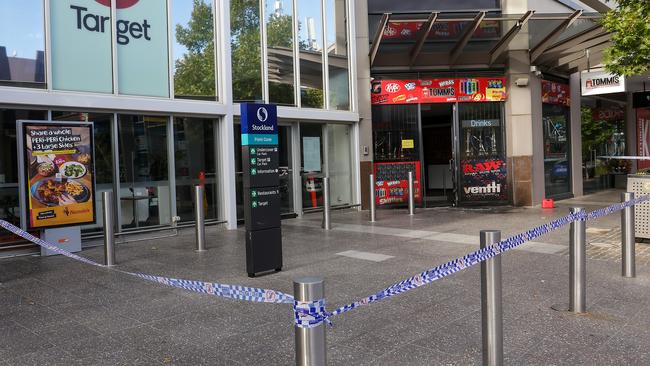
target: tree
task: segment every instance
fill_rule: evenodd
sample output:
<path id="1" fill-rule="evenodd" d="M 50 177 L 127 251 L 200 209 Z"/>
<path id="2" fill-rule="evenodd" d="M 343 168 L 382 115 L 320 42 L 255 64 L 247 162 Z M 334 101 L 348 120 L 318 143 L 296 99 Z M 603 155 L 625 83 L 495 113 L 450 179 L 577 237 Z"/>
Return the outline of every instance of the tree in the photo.
<path id="1" fill-rule="evenodd" d="M 613 73 L 626 76 L 639 75 L 650 70 L 650 0 L 618 0 L 617 8 L 607 13 L 601 21 L 604 28 L 611 33 L 613 46 L 606 50 L 604 56 L 604 62 L 607 70 Z"/>
<path id="2" fill-rule="evenodd" d="M 184 56 L 176 61 L 175 66 L 174 87 L 176 95 L 187 96 L 215 96 L 215 59 L 213 15 L 211 6 L 201 0 L 194 0 L 191 17 L 186 27 L 176 24 L 176 39 L 178 43 L 186 47 L 188 51 Z"/>

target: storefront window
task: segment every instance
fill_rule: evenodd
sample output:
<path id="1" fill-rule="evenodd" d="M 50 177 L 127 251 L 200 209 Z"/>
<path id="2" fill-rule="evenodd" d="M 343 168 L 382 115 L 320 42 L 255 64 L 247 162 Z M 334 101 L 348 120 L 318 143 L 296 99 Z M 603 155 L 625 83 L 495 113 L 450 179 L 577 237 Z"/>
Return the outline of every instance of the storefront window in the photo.
<path id="1" fill-rule="evenodd" d="M 341 110 L 349 110 L 350 106 L 349 82 L 347 43 L 347 27 L 346 4 L 346 0 L 326 0 L 327 40 L 329 79 L 329 101 L 330 109 Z"/>
<path id="2" fill-rule="evenodd" d="M 44 13 L 42 0 L 2 0 L 0 4 L 0 85 L 6 85 L 45 88 L 44 21 L 43 17 Z"/>
<path id="3" fill-rule="evenodd" d="M 119 115 L 118 128 L 119 132 L 120 192 L 115 196 L 119 197 L 122 226 L 128 228 L 169 224 L 171 220 L 171 214 L 168 157 L 167 144 L 167 131 L 168 117 L 129 115 Z"/>
<path id="4" fill-rule="evenodd" d="M 347 205 L 352 203 L 352 186 L 351 151 L 350 126 L 346 125 L 328 124 L 328 169 L 330 181 L 330 201 L 332 206 L 341 205 Z"/>
<path id="5" fill-rule="evenodd" d="M 304 123 L 300 124 L 301 158 L 302 194 L 303 208 L 315 208 L 323 206 L 323 194 L 322 178 L 326 175 L 324 170 L 323 129 L 323 125 L 319 124 L 309 124 Z"/>
<path id="6" fill-rule="evenodd" d="M 47 115 L 46 111 L 13 110 L 9 109 L 0 109 L 0 219 L 7 221 L 13 225 L 20 226 L 20 214 L 18 165 L 17 148 L 16 143 L 18 136 L 16 132 L 16 120 L 43 120 L 47 119 Z M 17 241 L 19 238 L 9 234 L 4 230 L 0 230 L 0 247 L 4 244 Z"/>
<path id="7" fill-rule="evenodd" d="M 113 173 L 113 157 L 112 152 L 113 144 L 111 135 L 113 115 L 108 113 L 94 113 L 74 112 L 52 111 L 52 119 L 58 121 L 70 121 L 93 122 L 94 146 L 94 161 L 95 177 L 96 197 L 99 198 L 95 200 L 96 224 L 83 226 L 82 228 L 85 232 L 92 231 L 96 231 L 103 228 L 102 213 L 103 211 L 102 192 L 114 190 L 113 184 L 114 180 Z"/>
<path id="8" fill-rule="evenodd" d="M 293 174 L 292 163 L 293 155 L 291 147 L 291 126 L 278 126 L 279 167 L 280 189 L 280 194 L 281 204 L 280 208 L 281 214 L 290 214 L 295 212 L 294 208 L 293 191 Z M 238 220 L 244 219 L 243 182 L 243 176 L 241 134 L 240 132 L 241 126 L 238 122 L 234 128 L 235 158 L 235 166 L 237 167 L 236 176 L 236 190 L 237 216 Z"/>
<path id="9" fill-rule="evenodd" d="M 272 0 L 265 0 L 266 6 L 266 19 L 268 52 L 269 98 L 269 102 L 281 105 L 295 105 L 294 88 L 294 59 L 293 10 L 292 1 Z"/>
<path id="10" fill-rule="evenodd" d="M 205 189 L 202 205 L 204 206 L 206 219 L 218 219 L 218 201 L 217 162 L 215 146 L 216 136 L 215 136 L 217 120 L 183 117 L 176 117 L 174 121 L 174 151 L 176 176 L 176 201 L 177 213 L 183 221 L 194 221 L 194 203 L 193 187 L 197 185 L 203 185 Z"/>
<path id="11" fill-rule="evenodd" d="M 585 193 L 592 193 L 597 191 L 616 187 L 617 177 L 620 187 L 624 181 L 624 177 L 629 171 L 628 161 L 613 158 L 625 155 L 626 150 L 625 137 L 625 109 L 621 105 L 606 103 L 586 97 L 582 102 L 581 119 L 583 174 L 583 189 Z"/>
<path id="12" fill-rule="evenodd" d="M 179 98 L 209 100 L 216 100 L 215 83 L 215 58 L 214 35 L 214 16 L 211 0 L 201 0 L 189 1 L 173 1 L 172 12 L 174 91 L 174 97 Z"/>
<path id="13" fill-rule="evenodd" d="M 317 108 L 324 108 L 323 67 L 323 50 L 322 13 L 320 4 L 315 5 L 313 0 L 296 0 L 297 5 L 299 24 L 299 49 L 300 67 L 301 103 L 302 107 Z"/>
<path id="14" fill-rule="evenodd" d="M 231 3 L 231 14 L 230 18 L 231 24 L 232 80 L 233 98 L 235 102 L 254 101 L 258 101 L 262 100 L 262 81 L 260 15 L 260 6 L 258 0 L 233 0 Z"/>
<path id="15" fill-rule="evenodd" d="M 543 106 L 543 119 L 544 157 L 545 189 L 546 197 L 556 197 L 571 194 L 571 165 L 569 155 L 570 150 L 569 127 L 569 108 L 565 106 L 549 104 L 544 103 Z"/>

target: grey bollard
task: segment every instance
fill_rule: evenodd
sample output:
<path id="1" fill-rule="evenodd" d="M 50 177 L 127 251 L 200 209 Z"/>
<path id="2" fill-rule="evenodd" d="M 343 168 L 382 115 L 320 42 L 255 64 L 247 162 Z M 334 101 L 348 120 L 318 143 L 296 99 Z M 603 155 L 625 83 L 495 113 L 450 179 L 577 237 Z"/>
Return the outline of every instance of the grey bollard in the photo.
<path id="1" fill-rule="evenodd" d="M 114 219 L 113 192 L 108 191 L 102 192 L 103 210 L 104 234 L 104 254 L 105 258 L 104 263 L 107 266 L 113 266 L 116 264 L 115 259 L 115 246 L 114 223 Z"/>
<path id="2" fill-rule="evenodd" d="M 582 313 L 586 312 L 586 222 L 582 220 L 571 221 L 570 228 L 570 292 L 569 311 L 575 313 Z M 577 214 L 585 211 L 585 208 L 575 207 L 571 209 L 571 213 Z"/>
<path id="3" fill-rule="evenodd" d="M 500 254 L 485 261 L 481 262 L 481 301 L 482 323 L 482 351 L 483 365 L 495 366 L 503 364 L 503 338 L 502 293 L 501 262 L 501 256 Z M 480 233 L 480 247 L 483 248 L 500 242 L 501 238 L 501 232 L 496 230 L 482 230 Z"/>
<path id="4" fill-rule="evenodd" d="M 205 211 L 203 205 L 204 187 L 200 185 L 194 186 L 195 217 L 196 225 L 195 229 L 196 237 L 196 252 L 202 252 L 206 250 L 205 243 Z"/>
<path id="5" fill-rule="evenodd" d="M 414 183 L 413 172 L 409 170 L 408 175 L 408 205 L 409 215 L 414 215 L 415 211 L 414 192 Z"/>
<path id="6" fill-rule="evenodd" d="M 324 204 L 323 211 L 323 217 L 322 228 L 326 230 L 331 230 L 330 201 L 329 178 L 324 176 L 323 181 L 323 200 Z"/>
<path id="7" fill-rule="evenodd" d="M 376 201 L 375 193 L 376 185 L 375 178 L 374 174 L 370 174 L 369 177 L 369 182 L 370 180 L 369 186 L 370 194 L 369 192 L 370 203 L 369 201 L 370 213 L 369 211 L 370 217 L 370 222 L 375 222 L 376 220 Z"/>
<path id="8" fill-rule="evenodd" d="M 326 325 L 323 323 L 311 328 L 302 328 L 294 324 L 295 336 L 295 344 L 296 366 L 326 366 Z M 314 277 L 303 277 L 294 280 L 294 300 L 301 302 L 310 302 L 320 300 L 324 298 L 324 282 L 322 278 Z"/>
<path id="9" fill-rule="evenodd" d="M 621 213 L 622 257 L 622 277 L 632 278 L 636 277 L 635 254 L 635 219 L 634 206 L 630 206 L 623 209 Z M 634 193 L 627 192 L 621 194 L 621 198 L 622 202 L 634 200 Z"/>

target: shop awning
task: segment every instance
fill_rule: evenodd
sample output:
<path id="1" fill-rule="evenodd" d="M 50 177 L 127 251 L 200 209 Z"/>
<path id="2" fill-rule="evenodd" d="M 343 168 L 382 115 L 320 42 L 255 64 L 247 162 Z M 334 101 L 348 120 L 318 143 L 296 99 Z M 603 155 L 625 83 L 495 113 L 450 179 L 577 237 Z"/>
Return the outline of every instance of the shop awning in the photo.
<path id="1" fill-rule="evenodd" d="M 468 69 L 477 70 L 503 69 L 507 51 L 526 50 L 532 66 L 536 66 L 541 70 L 562 74 L 566 74 L 598 66 L 602 60 L 602 53 L 610 44 L 610 35 L 599 25 L 600 13 L 586 13 L 583 9 L 563 14 L 542 14 L 531 11 L 524 14 L 506 14 L 481 11 L 474 13 L 448 13 L 442 12 L 397 14 L 393 13 L 370 14 L 370 28 L 373 35 L 369 55 L 373 72 L 431 72 Z"/>

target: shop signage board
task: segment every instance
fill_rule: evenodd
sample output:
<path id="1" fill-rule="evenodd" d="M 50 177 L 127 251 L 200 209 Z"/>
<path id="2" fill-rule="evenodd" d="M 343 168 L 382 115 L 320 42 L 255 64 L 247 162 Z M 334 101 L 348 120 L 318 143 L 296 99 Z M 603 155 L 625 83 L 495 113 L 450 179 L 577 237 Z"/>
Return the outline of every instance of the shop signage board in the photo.
<path id="1" fill-rule="evenodd" d="M 95 182 L 93 136 L 93 122 L 84 123 L 70 122 L 31 122 L 25 121 L 20 123 L 24 140 L 20 145 L 24 151 L 18 153 L 24 154 L 24 176 L 22 180 L 26 194 L 27 212 L 27 228 L 32 229 L 41 229 L 95 223 Z"/>
<path id="2" fill-rule="evenodd" d="M 571 101 L 570 86 L 566 84 L 545 80 L 541 80 L 542 92 L 542 102 L 546 104 L 569 106 Z"/>
<path id="3" fill-rule="evenodd" d="M 582 96 L 587 96 L 613 93 L 626 92 L 625 83 L 625 78 L 621 74 L 621 76 L 603 71 L 597 71 L 593 72 L 581 72 L 581 88 Z"/>
<path id="4" fill-rule="evenodd" d="M 373 105 L 407 104 L 430 103 L 475 102 L 498 102 L 505 101 L 507 97 L 505 78 L 490 78 L 481 77 L 475 78 L 432 79 L 406 80 L 377 80 L 372 82 L 371 93 L 371 100 Z"/>
<path id="5" fill-rule="evenodd" d="M 389 21 L 383 33 L 382 41 L 401 40 L 399 41 L 410 40 L 415 40 L 421 27 L 425 21 Z M 465 28 L 470 22 L 454 21 L 447 21 L 443 22 L 435 22 L 427 37 L 429 40 L 452 40 L 457 39 L 462 35 Z M 473 39 L 479 39 L 486 40 L 499 38 L 501 29 L 499 21 L 484 20 L 472 35 Z"/>
<path id="6" fill-rule="evenodd" d="M 461 200 L 465 202 L 508 201 L 507 176 L 507 167 L 504 159 L 491 157 L 485 158 L 470 159 L 461 161 L 461 177 L 462 183 Z"/>
<path id="7" fill-rule="evenodd" d="M 164 1 L 152 0 L 116 0 L 116 22 L 111 18 L 111 0 L 58 0 L 49 2 L 52 69 L 53 89 L 60 90 L 113 93 L 113 47 L 112 29 L 115 29 L 115 42 L 119 90 L 119 94 L 163 97 L 169 97 L 168 44 L 168 25 L 167 8 Z"/>
<path id="8" fill-rule="evenodd" d="M 375 195 L 375 200 L 377 205 L 404 204 L 408 202 L 408 172 L 412 171 L 414 175 L 414 198 L 417 203 L 421 203 L 422 199 L 421 186 L 421 170 L 419 161 L 414 161 L 410 162 L 398 162 L 374 163 L 374 173 L 376 178 Z"/>
<path id="9" fill-rule="evenodd" d="M 244 215 L 246 223 L 246 252 L 247 272 L 250 277 L 254 277 L 258 273 L 274 270 L 279 271 L 282 266 L 282 239 L 280 221 L 280 204 L 278 134 L 277 117 L 277 106 L 268 104 L 241 103 L 241 112 L 242 161 L 244 176 Z"/>
<path id="10" fill-rule="evenodd" d="M 650 156 L 650 109 L 636 109 L 637 126 L 638 146 L 638 156 Z M 650 160 L 638 160 L 638 169 L 643 169 L 650 168 Z"/>

